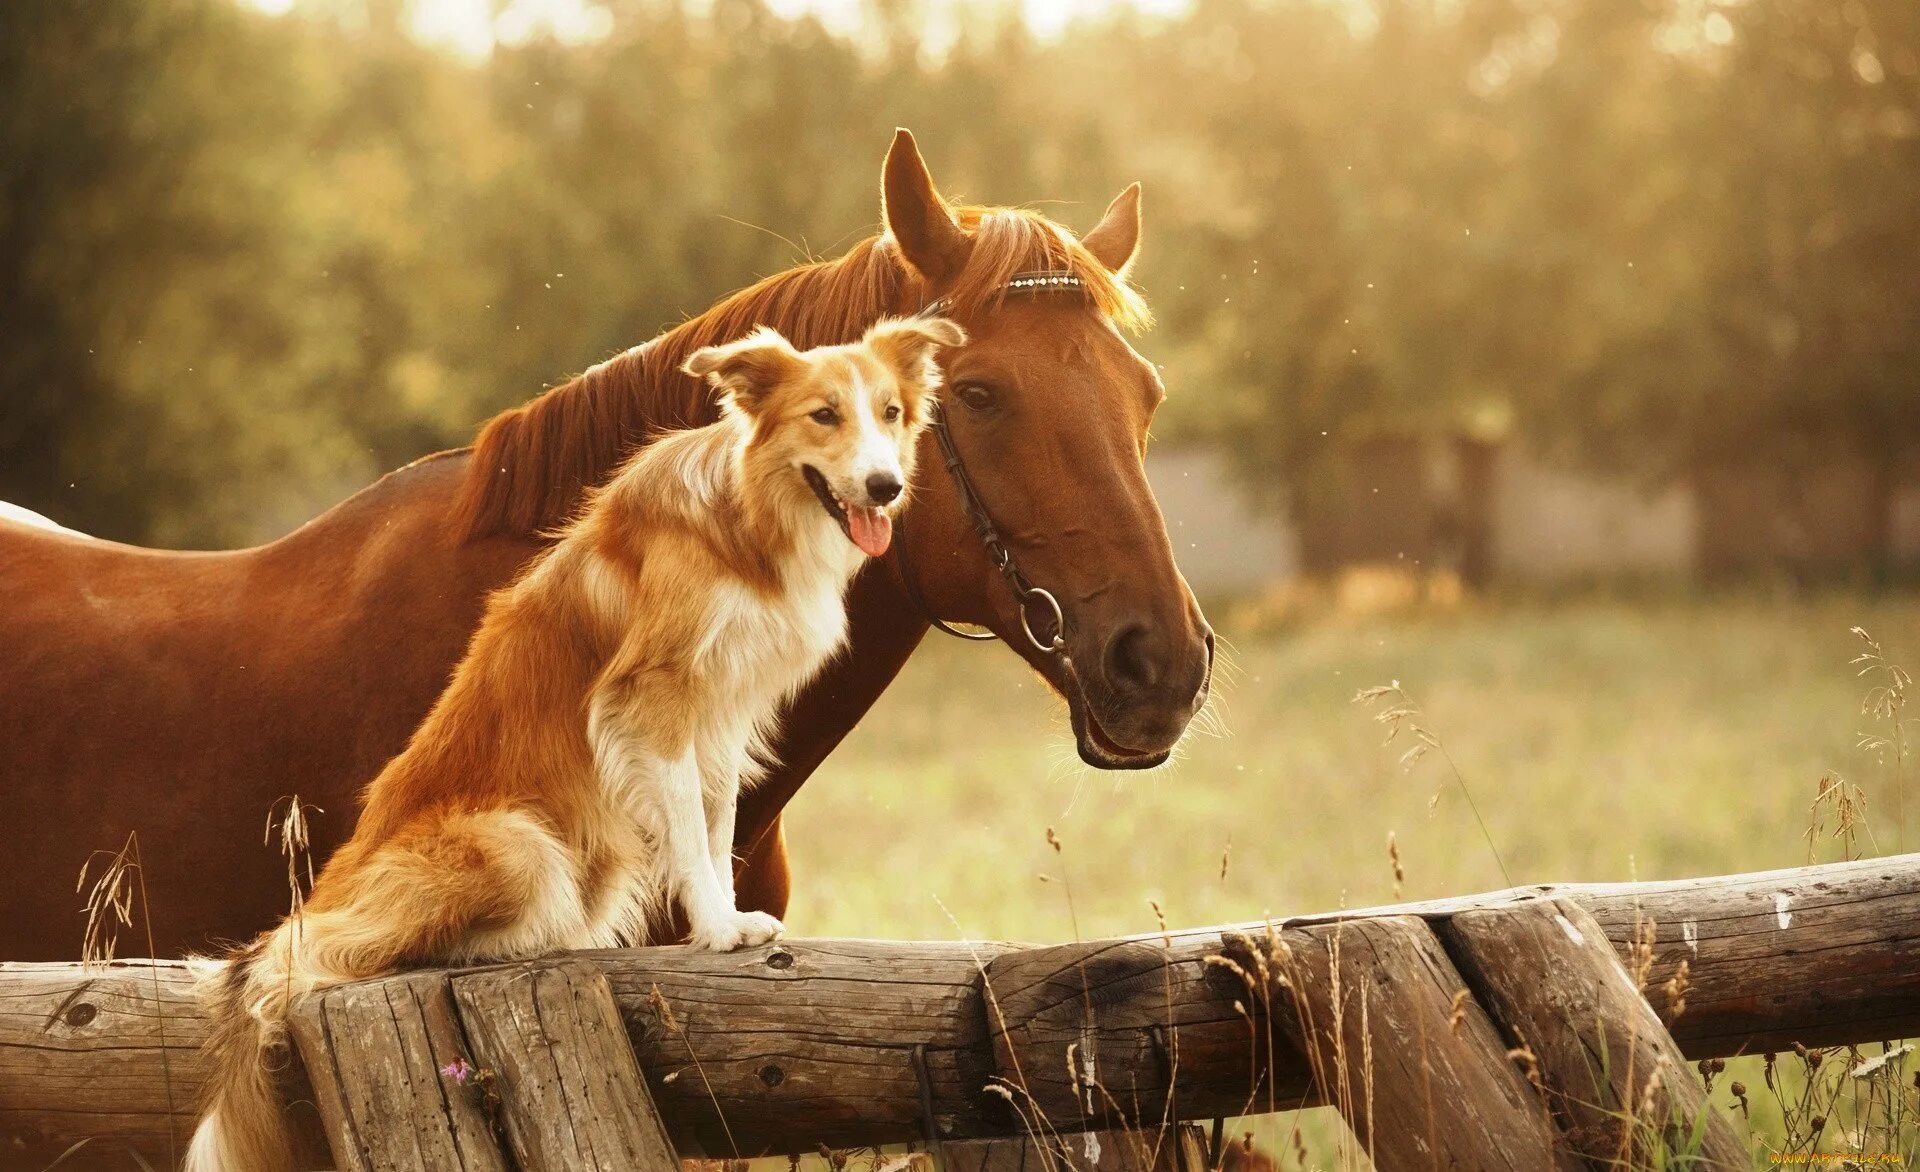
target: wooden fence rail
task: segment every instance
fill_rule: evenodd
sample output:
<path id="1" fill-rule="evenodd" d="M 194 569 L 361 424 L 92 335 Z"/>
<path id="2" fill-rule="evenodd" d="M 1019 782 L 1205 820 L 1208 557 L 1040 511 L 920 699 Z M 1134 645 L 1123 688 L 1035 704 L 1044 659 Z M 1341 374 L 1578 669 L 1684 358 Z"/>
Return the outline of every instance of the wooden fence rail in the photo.
<path id="1" fill-rule="evenodd" d="M 1674 882 L 1524 887 L 1486 895 L 1241 926 L 1046 947 L 799 939 L 726 955 L 672 947 L 586 953 L 532 965 L 415 973 L 317 994 L 297 1007 L 296 1036 L 329 1029 L 335 1058 L 377 1020 L 417 1049 L 413 1070 L 288 1071 L 289 1093 L 340 1118 L 342 1096 L 455 1095 L 436 1068 L 461 1057 L 482 1067 L 507 1061 L 512 1039 L 473 1037 L 457 1018 L 475 998 L 516 996 L 493 974 L 592 973 L 602 979 L 672 1145 L 683 1155 L 755 1154 L 904 1141 L 1021 1135 L 1021 1113 L 1041 1112 L 1060 1131 L 1247 1113 L 1332 1099 L 1312 1078 L 1314 1033 L 1300 1029 L 1301 1006 L 1276 1004 L 1270 1022 L 1240 974 L 1217 961 L 1279 932 L 1294 956 L 1335 958 L 1342 941 L 1373 939 L 1355 920 L 1401 925 L 1367 947 L 1421 956 L 1439 984 L 1460 979 L 1490 1008 L 1514 992 L 1480 971 L 1499 952 L 1487 926 L 1503 912 L 1564 901 L 1626 958 L 1637 930 L 1652 931 L 1647 999 L 1687 1058 L 1920 1036 L 1920 855 Z M 81 1140 L 163 1156 L 188 1133 L 202 1075 L 198 1047 L 205 1030 L 183 965 L 132 960 L 89 970 L 70 965 L 0 964 L 0 1165 L 38 1167 Z M 561 1141 L 506 1119 L 518 1161 L 531 1168 Z M 1685 1012 L 1670 1021 L 1663 989 L 1683 959 L 1689 968 Z M 570 1091 L 597 1111 L 635 1112 L 633 1104 L 584 1084 Z M 1505 1076 L 1461 1070 L 1469 1084 Z"/>

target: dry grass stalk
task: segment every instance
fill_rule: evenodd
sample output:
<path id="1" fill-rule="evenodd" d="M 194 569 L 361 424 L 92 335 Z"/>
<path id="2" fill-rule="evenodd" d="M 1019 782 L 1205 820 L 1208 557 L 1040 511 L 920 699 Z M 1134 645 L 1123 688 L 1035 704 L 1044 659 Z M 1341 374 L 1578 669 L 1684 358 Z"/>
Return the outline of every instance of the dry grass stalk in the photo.
<path id="1" fill-rule="evenodd" d="M 312 888 L 313 878 L 307 810 L 319 812 L 318 808 L 305 806 L 297 793 L 276 800 L 269 808 L 263 835 L 263 844 L 272 844 L 276 837 L 286 863 L 289 900 L 289 918 L 295 927 L 286 940 L 286 954 L 282 967 L 286 974 L 286 995 L 291 999 L 293 975 L 298 969 L 293 954 L 301 937 L 306 892 Z"/>
<path id="2" fill-rule="evenodd" d="M 1837 774 L 1828 772 L 1820 778 L 1815 799 L 1809 804 L 1809 824 L 1804 836 L 1807 842 L 1807 863 L 1817 862 L 1817 845 L 1822 838 L 1839 841 L 1843 860 L 1862 858 L 1858 840 L 1863 833 L 1872 846 L 1872 831 L 1867 819 L 1867 797 L 1860 787 L 1847 782 Z M 1833 818 L 1833 828 L 1827 831 L 1827 819 L 1830 811 Z"/>
<path id="3" fill-rule="evenodd" d="M 1886 763 L 1894 822 L 1894 850 L 1904 850 L 1905 810 L 1905 771 L 1910 754 L 1906 730 L 1908 719 L 1904 715 L 1913 681 L 1909 673 L 1902 667 L 1889 661 L 1881 644 L 1857 625 L 1850 630 L 1861 642 L 1863 649 L 1851 662 L 1857 669 L 1857 677 L 1873 681 L 1862 701 L 1861 714 L 1887 725 L 1884 733 L 1867 732 L 1860 735 L 1858 747 L 1877 754 Z"/>
<path id="4" fill-rule="evenodd" d="M 1443 742 L 1424 722 L 1425 716 L 1397 679 L 1388 684 L 1361 689 L 1353 698 L 1353 702 L 1376 709 L 1374 719 L 1386 727 L 1385 743 L 1392 744 L 1404 730 L 1414 743 L 1400 755 L 1400 766 L 1409 771 L 1430 752 L 1437 752 L 1446 765 L 1449 775 L 1463 796 L 1505 883 L 1511 886 L 1513 881 L 1483 816 L 1462 773 Z M 1437 787 L 1428 802 L 1430 811 L 1436 807 L 1442 791 Z"/>
<path id="5" fill-rule="evenodd" d="M 669 1035 L 680 1037 L 688 1052 L 695 1069 L 701 1078 L 735 1159 L 741 1158 L 741 1154 L 718 1098 L 685 1029 L 674 1013 L 658 984 L 654 982 L 649 991 L 648 1002 Z"/>
<path id="6" fill-rule="evenodd" d="M 1689 960 L 1683 957 L 1679 960 L 1674 974 L 1667 982 L 1664 989 L 1668 1000 L 1666 1018 L 1668 1024 L 1681 1017 L 1685 1010 L 1687 993 L 1689 986 Z"/>
<path id="7" fill-rule="evenodd" d="M 82 866 L 76 884 L 76 891 L 87 889 L 86 916 L 82 947 L 83 967 L 103 966 L 113 961 L 120 928 L 131 927 L 134 898 L 138 898 L 148 958 L 157 956 L 138 833 L 132 831 L 117 852 L 95 851 Z M 167 1015 L 160 982 L 158 960 L 147 961 L 150 971 L 164 1093 L 170 1122 L 176 1113 L 167 1040 Z M 170 1123 L 168 1137 L 170 1167 L 178 1162 L 175 1137 Z M 106 861 L 89 889 L 88 876 L 95 862 L 105 856 Z"/>

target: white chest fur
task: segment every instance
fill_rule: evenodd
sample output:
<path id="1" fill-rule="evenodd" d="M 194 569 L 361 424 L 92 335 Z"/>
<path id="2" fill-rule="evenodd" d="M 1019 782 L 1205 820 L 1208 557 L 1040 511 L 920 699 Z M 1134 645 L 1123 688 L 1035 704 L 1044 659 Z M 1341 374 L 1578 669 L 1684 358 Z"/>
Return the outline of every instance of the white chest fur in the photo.
<path id="1" fill-rule="evenodd" d="M 841 579 L 837 576 L 809 575 L 812 580 L 793 580 L 781 594 L 772 595 L 737 584 L 717 585 L 713 593 L 709 628 L 695 667 L 714 684 L 773 707 L 807 681 L 843 643 L 847 625 Z"/>

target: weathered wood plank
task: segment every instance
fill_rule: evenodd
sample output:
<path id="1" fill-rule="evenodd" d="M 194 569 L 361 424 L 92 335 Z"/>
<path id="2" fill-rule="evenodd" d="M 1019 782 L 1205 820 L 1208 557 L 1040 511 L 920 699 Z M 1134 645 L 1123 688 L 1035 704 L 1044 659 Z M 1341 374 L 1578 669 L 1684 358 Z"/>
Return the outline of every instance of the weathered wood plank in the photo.
<path id="1" fill-rule="evenodd" d="M 0 1168 L 14 1161 L 37 1169 L 79 1141 L 90 1139 L 89 1152 L 124 1152 L 128 1147 L 165 1159 L 171 1151 L 183 1151 L 192 1130 L 204 1080 L 198 1049 L 206 1032 L 205 1016 L 192 992 L 192 979 L 183 962 L 116 961 L 103 966 L 0 964 Z"/>
<path id="2" fill-rule="evenodd" d="M 1426 923 L 1415 916 L 1343 921 L 1230 942 L 1229 951 L 1256 1001 L 1307 1057 L 1322 1097 L 1332 1101 L 1379 1172 L 1423 1172 L 1433 1169 L 1467 1172 L 1576 1172 L 1581 1168 L 1544 1103 L 1508 1055 L 1508 1047 Z"/>
<path id="3" fill-rule="evenodd" d="M 1642 922 L 1656 926 L 1648 997 L 1665 1016 L 1664 989 L 1684 957 L 1694 979 L 1683 1020 L 1672 1023 L 1672 1033 L 1691 1059 L 1791 1048 L 1794 1042 L 1815 1047 L 1920 1035 L 1920 852 L 1874 859 L 1731 875 L 1641 883 L 1534 885 L 1489 894 L 1294 919 L 1287 923 L 1414 913 L 1437 923 L 1464 911 L 1490 909 L 1539 898 L 1571 898 L 1593 915 L 1623 957 Z"/>
<path id="4" fill-rule="evenodd" d="M 457 1172 L 510 1172 L 512 1166 L 503 1154 L 485 1109 L 484 1089 L 442 1072 L 460 1061 L 477 1067 L 465 1050 L 446 975 L 438 971 L 408 974 L 326 990 L 298 1000 L 289 1021 L 289 1030 L 304 1059 L 337 1168 L 344 1172 L 411 1172 L 422 1168 Z"/>
<path id="5" fill-rule="evenodd" d="M 1078 1012 L 1022 1006 L 1019 976 L 1091 967 L 1092 1045 L 1103 1070 L 1126 1071 L 1128 1097 L 1158 1107 L 1172 1082 L 1178 1114 L 1192 1119 L 1258 1105 L 1316 1102 L 1304 1057 L 1282 1046 L 1269 1057 L 1248 1045 L 1247 1021 L 1234 1010 L 1238 982 L 1205 962 L 1222 948 L 1222 929 L 1055 948 L 790 940 L 771 948 L 713 957 L 668 947 L 586 955 L 607 974 L 655 1098 L 682 1153 L 719 1155 L 923 1139 L 921 1093 L 911 1048 L 924 1042 L 937 1133 L 942 1139 L 1021 1133 L 1005 1102 L 980 1090 L 1001 1068 L 993 1035 L 1003 1027 L 1037 1049 L 1020 1063 L 1028 1079 L 1040 1077 L 1087 1024 Z M 1546 894 L 1572 898 L 1592 914 L 1619 951 L 1630 941 L 1636 916 L 1656 921 L 1653 1004 L 1682 956 L 1689 960 L 1692 991 L 1672 1034 L 1690 1059 L 1804 1043 L 1821 1045 L 1920 1035 L 1920 854 L 1864 862 L 1670 883 L 1524 888 L 1494 895 L 1283 921 L 1292 928 L 1390 914 L 1416 915 L 1436 925 L 1473 908 L 1498 908 Z M 88 978 L 90 995 L 125 999 L 126 1025 L 67 1039 L 44 1029 L 83 978 L 70 966 L 0 965 L 0 1145 L 52 1156 L 85 1134 L 113 1135 L 164 1158 L 170 1124 L 184 1137 L 189 1094 L 168 1115 L 153 1030 L 138 1019 L 165 1013 L 172 1083 L 197 1089 L 203 1024 L 188 998 L 184 971 L 163 964 L 156 1003 L 148 970 L 112 969 Z M 680 1025 L 676 1033 L 650 999 L 655 984 Z M 1177 1070 L 1159 1056 L 1178 1043 Z M 980 964 L 996 975 L 983 986 Z"/>
<path id="6" fill-rule="evenodd" d="M 1019 1128 L 1001 1099 L 983 1093 L 993 1069 L 980 994 L 980 962 L 1004 946 L 841 940 L 787 940 L 726 955 L 663 947 L 581 954 L 601 965 L 619 1001 L 652 1093 L 682 1153 L 725 1157 L 927 1139 L 919 1070 L 925 1068 L 937 1138 L 1015 1134 Z"/>
<path id="7" fill-rule="evenodd" d="M 680 1172 L 680 1161 L 649 1095 L 606 978 L 590 962 L 564 958 L 454 976 L 453 993 L 476 1062 L 496 1074 L 504 1127 L 520 1172 Z"/>
<path id="8" fill-rule="evenodd" d="M 1042 1139 L 1032 1135 L 1010 1138 L 953 1141 L 942 1146 L 940 1167 L 945 1172 L 1206 1172 L 1209 1167 L 1206 1137 L 1199 1126 L 1187 1124 L 1134 1132 L 1101 1130 Z"/>
<path id="9" fill-rule="evenodd" d="M 1477 996 L 1491 1008 L 1511 1042 L 1531 1052 L 1548 1102 L 1563 1122 L 1573 1145 L 1597 1168 L 1665 1166 L 1674 1155 L 1687 1154 L 1700 1169 L 1740 1172 L 1753 1167 L 1753 1157 L 1724 1117 L 1711 1107 L 1680 1051 L 1593 918 L 1572 899 L 1530 901 L 1498 910 L 1472 911 L 1453 916 L 1443 928 L 1451 952 Z M 1691 1138 L 1702 1122 L 1696 1152 Z"/>

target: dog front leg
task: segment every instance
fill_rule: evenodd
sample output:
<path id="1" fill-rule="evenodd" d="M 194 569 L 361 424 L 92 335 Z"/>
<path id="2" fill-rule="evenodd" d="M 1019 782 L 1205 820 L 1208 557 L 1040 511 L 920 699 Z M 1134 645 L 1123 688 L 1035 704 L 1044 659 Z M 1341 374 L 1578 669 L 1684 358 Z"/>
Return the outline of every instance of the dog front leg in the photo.
<path id="1" fill-rule="evenodd" d="M 647 826 L 657 855 L 651 867 L 662 896 L 678 900 L 689 925 L 692 944 L 719 952 L 765 942 L 782 932 L 781 922 L 765 913 L 739 913 L 733 902 L 730 859 L 717 869 L 713 843 L 719 840 L 710 824 L 699 744 L 702 732 L 689 715 L 697 708 L 687 699 L 698 695 L 693 680 L 662 669 L 633 668 L 617 662 L 607 670 L 589 707 L 588 733 L 603 789 Z M 728 801 L 726 839 L 730 844 L 733 803 Z M 660 703 L 662 697 L 679 697 L 678 703 Z"/>
<path id="2" fill-rule="evenodd" d="M 731 906 L 738 906 L 735 891 L 734 838 L 743 772 L 748 762 L 744 754 L 733 752 L 721 752 L 702 762 L 703 797 L 708 829 L 709 850 L 714 870 Z"/>
<path id="3" fill-rule="evenodd" d="M 661 772 L 658 794 L 671 883 L 689 920 L 691 944 L 719 952 L 760 944 L 777 936 L 784 929 L 779 920 L 762 912 L 740 912 L 733 904 L 730 856 L 717 868 L 712 845 L 717 839 L 717 829 L 709 825 L 702 775 L 691 753 L 666 764 Z M 729 802 L 725 841 L 731 842 L 732 806 Z"/>

